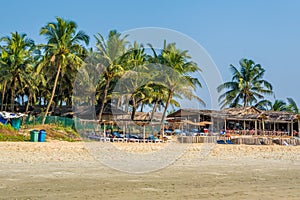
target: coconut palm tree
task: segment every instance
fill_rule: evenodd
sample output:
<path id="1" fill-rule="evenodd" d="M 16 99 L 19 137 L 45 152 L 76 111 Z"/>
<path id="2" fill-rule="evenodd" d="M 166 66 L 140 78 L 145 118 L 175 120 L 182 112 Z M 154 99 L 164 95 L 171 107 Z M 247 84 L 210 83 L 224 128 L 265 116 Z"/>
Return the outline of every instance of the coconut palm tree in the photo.
<path id="1" fill-rule="evenodd" d="M 8 82 L 9 81 L 11 93 L 11 110 L 14 111 L 14 107 L 16 95 L 17 88 L 18 84 L 22 84 L 22 82 L 28 71 L 28 67 L 32 64 L 33 58 L 34 49 L 35 49 L 34 41 L 27 37 L 26 34 L 20 34 L 16 32 L 10 34 L 12 35 L 0 38 L 0 42 L 2 42 L 5 44 L 1 48 L 1 59 L 2 69 L 4 84 L 2 96 L 2 103 L 4 100 L 4 96 L 6 92 L 5 90 Z"/>
<path id="2" fill-rule="evenodd" d="M 143 105 L 144 100 L 149 96 L 149 88 L 148 86 L 151 79 L 151 72 L 147 65 L 147 55 L 144 48 L 142 44 L 138 44 L 137 42 L 134 42 L 133 46 L 129 48 L 126 52 L 122 57 L 122 62 L 125 70 L 126 70 L 125 75 L 121 78 L 123 78 L 122 83 L 126 92 L 123 96 L 124 98 L 130 100 L 125 103 L 130 103 L 132 107 L 131 118 L 133 121 L 135 116 L 136 110 L 141 103 Z"/>
<path id="3" fill-rule="evenodd" d="M 276 99 L 273 104 L 272 106 L 271 104 L 271 110 L 274 111 L 286 111 L 287 107 L 286 106 L 286 102 L 285 102 L 282 100 L 278 100 Z"/>
<path id="4" fill-rule="evenodd" d="M 108 98 L 108 94 L 109 88 L 111 85 L 112 80 L 116 78 L 121 76 L 124 72 L 124 69 L 122 63 L 122 56 L 125 54 L 126 50 L 126 43 L 127 45 L 126 37 L 128 36 L 121 37 L 121 34 L 114 30 L 115 31 L 110 31 L 108 37 L 107 41 L 106 42 L 104 38 L 99 32 L 96 36 L 95 34 L 96 43 L 96 47 L 101 57 L 101 61 L 100 66 L 101 64 L 104 68 L 103 76 L 104 78 L 104 86 L 103 95 L 101 99 L 101 105 L 99 115 L 99 120 L 102 121 L 102 116 L 105 104 L 106 104 Z"/>
<path id="5" fill-rule="evenodd" d="M 291 112 L 297 114 L 299 113 L 299 109 L 295 101 L 291 98 L 287 98 L 287 102 L 284 102 L 286 101 L 276 99 L 272 105 L 272 102 L 268 100 L 264 100 L 260 102 L 256 105 L 256 107 L 262 110 L 282 111 L 284 111 Z"/>
<path id="6" fill-rule="evenodd" d="M 287 98 L 287 104 L 286 106 L 287 110 L 296 114 L 300 113 L 299 112 L 299 109 L 296 103 L 293 99 L 294 98 Z"/>
<path id="7" fill-rule="evenodd" d="M 241 103 L 243 107 L 250 106 L 257 104 L 259 101 L 264 99 L 264 95 L 268 95 L 273 94 L 272 85 L 267 81 L 263 79 L 265 71 L 259 64 L 255 64 L 252 60 L 242 59 L 239 63 L 240 65 L 240 69 L 238 69 L 234 66 L 230 64 L 230 69 L 233 74 L 232 80 L 228 82 L 222 84 L 217 88 L 218 92 L 225 90 L 227 90 L 218 98 L 222 108 L 227 106 L 232 107 L 237 107 Z"/>
<path id="8" fill-rule="evenodd" d="M 285 111 L 287 110 L 287 106 L 285 101 L 276 99 L 273 103 L 269 100 L 263 100 L 259 102 L 255 105 L 255 107 L 261 110 L 265 110 L 278 111 Z"/>
<path id="9" fill-rule="evenodd" d="M 47 44 L 43 46 L 45 53 L 44 58 L 40 65 L 40 68 L 50 67 L 54 67 L 56 73 L 52 89 L 51 97 L 48 103 L 42 123 L 44 124 L 45 120 L 50 108 L 54 98 L 59 76 L 61 72 L 65 72 L 66 69 L 69 65 L 79 67 L 83 63 L 81 54 L 82 55 L 85 49 L 82 44 L 88 45 L 89 41 L 89 36 L 82 31 L 77 31 L 77 24 L 73 21 L 68 21 L 58 17 L 56 17 L 56 22 L 51 22 L 46 25 L 40 29 L 40 35 L 44 35 L 47 40 Z"/>
<path id="10" fill-rule="evenodd" d="M 167 89 L 167 94 L 168 94 L 165 105 L 161 122 L 161 130 L 163 136 L 163 127 L 164 119 L 166 116 L 167 111 L 172 99 L 176 96 L 179 97 L 184 97 L 190 100 L 195 99 L 201 103 L 201 104 L 206 105 L 199 97 L 195 95 L 193 91 L 195 90 L 197 86 L 201 88 L 201 84 L 197 78 L 192 77 L 192 73 L 202 70 L 197 66 L 197 64 L 188 60 L 191 58 L 186 51 L 182 51 L 176 48 L 176 44 L 174 43 L 168 44 L 167 45 L 165 41 L 164 47 L 160 55 L 153 59 L 153 61 L 158 60 L 158 64 L 162 66 L 162 70 L 160 74 L 162 78 L 156 78 L 156 80 L 163 79 L 162 83 Z M 156 55 L 154 52 L 154 58 Z"/>
<path id="11" fill-rule="evenodd" d="M 11 80 L 11 76 L 8 72 L 8 69 L 6 65 L 5 66 L 5 62 L 3 62 L 2 57 L 2 53 L 0 56 L 0 68 L 1 66 L 0 71 L 1 91 L 2 91 L 1 94 L 1 110 L 4 110 L 5 98 L 6 96 L 5 95 L 8 88 L 7 87 L 7 83 Z"/>

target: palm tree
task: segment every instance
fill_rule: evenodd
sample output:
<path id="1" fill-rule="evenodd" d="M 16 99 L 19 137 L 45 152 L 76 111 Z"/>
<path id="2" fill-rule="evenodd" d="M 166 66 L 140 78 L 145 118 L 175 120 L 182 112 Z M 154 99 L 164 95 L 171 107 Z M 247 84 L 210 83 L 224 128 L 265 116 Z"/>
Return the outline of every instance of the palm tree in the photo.
<path id="1" fill-rule="evenodd" d="M 35 47 L 34 42 L 24 34 L 20 34 L 17 32 L 13 32 L 15 33 L 11 33 L 11 37 L 8 36 L 0 38 L 0 42 L 4 42 L 4 44 L 1 48 L 1 60 L 3 77 L 4 83 L 2 97 L 2 105 L 4 101 L 5 90 L 9 79 L 10 82 L 11 98 L 11 111 L 14 111 L 14 107 L 16 95 L 15 94 L 18 84 L 22 84 L 22 81 L 24 81 L 24 77 L 26 74 L 28 67 L 32 64 L 33 58 L 33 54 Z"/>
<path id="2" fill-rule="evenodd" d="M 161 127 L 162 135 L 163 137 L 163 126 L 164 120 L 166 116 L 167 111 L 172 99 L 176 96 L 179 97 L 184 97 L 190 100 L 195 99 L 204 105 L 206 104 L 197 96 L 193 92 L 197 86 L 201 88 L 201 84 L 198 79 L 191 76 L 191 74 L 200 70 L 196 63 L 187 60 L 191 58 L 187 53 L 187 51 L 182 51 L 176 48 L 176 44 L 172 43 L 167 45 L 165 41 L 164 47 L 160 55 L 152 60 L 158 60 L 160 65 L 163 66 L 161 74 L 163 80 L 163 84 L 167 89 L 167 97 L 163 114 L 161 122 Z M 154 52 L 154 58 L 156 55 Z"/>
<path id="3" fill-rule="evenodd" d="M 66 67 L 71 65 L 79 67 L 83 62 L 81 56 L 83 54 L 84 48 L 81 43 L 88 45 L 89 41 L 89 36 L 82 31 L 77 31 L 77 24 L 73 21 L 68 21 L 61 19 L 63 18 L 56 17 L 57 22 L 51 22 L 46 25 L 40 29 L 40 35 L 45 36 L 48 44 L 44 45 L 45 55 L 43 60 L 40 65 L 40 67 L 47 67 L 51 66 L 55 67 L 56 74 L 54 82 L 50 99 L 48 103 L 42 123 L 44 124 L 46 117 L 48 113 L 54 97 L 58 81 L 61 71 L 65 71 Z"/>
<path id="4" fill-rule="evenodd" d="M 124 78 L 123 83 L 124 89 L 127 93 L 123 96 L 129 100 L 131 100 L 127 102 L 130 103 L 132 107 L 131 118 L 133 121 L 135 116 L 136 110 L 141 103 L 143 108 L 143 103 L 149 94 L 149 89 L 152 89 L 148 85 L 151 78 L 151 70 L 148 69 L 147 55 L 144 48 L 142 44 L 138 44 L 137 42 L 134 42 L 133 46 L 129 48 L 127 52 L 121 57 L 122 61 L 125 71 L 126 69 L 126 74 L 121 78 Z"/>
<path id="5" fill-rule="evenodd" d="M 1 65 L 0 73 L 1 89 L 2 92 L 1 97 L 1 111 L 4 110 L 5 96 L 7 88 L 7 84 L 11 78 L 10 76 L 12 76 L 8 73 L 8 69 L 7 67 L 3 61 L 2 57 L 2 53 L 1 55 L 0 60 L 0 67 Z"/>
<path id="6" fill-rule="evenodd" d="M 286 102 L 285 102 L 282 100 L 278 100 L 276 99 L 273 104 L 271 108 L 272 111 L 286 111 L 287 106 L 286 108 Z"/>
<path id="7" fill-rule="evenodd" d="M 287 98 L 287 100 L 288 104 L 286 106 L 287 110 L 296 114 L 300 113 L 299 112 L 299 109 L 295 101 L 291 98 Z"/>
<path id="8" fill-rule="evenodd" d="M 127 45 L 126 37 L 128 36 L 121 37 L 121 34 L 114 30 L 109 32 L 108 40 L 106 42 L 103 36 L 99 33 L 95 36 L 97 49 L 101 57 L 101 65 L 105 68 L 104 71 L 103 76 L 105 81 L 104 84 L 104 89 L 101 104 L 99 115 L 99 120 L 102 121 L 102 116 L 104 108 L 105 105 L 107 101 L 109 88 L 113 79 L 121 76 L 124 72 L 124 70 L 121 57 L 123 56 L 126 51 L 126 43 Z"/>
<path id="9" fill-rule="evenodd" d="M 293 113 L 297 114 L 299 113 L 299 109 L 295 101 L 291 98 L 287 98 L 287 102 L 284 102 L 286 101 L 276 99 L 273 104 L 268 100 L 264 100 L 260 102 L 256 105 L 257 108 L 263 110 L 280 111 L 292 112 Z"/>
<path id="10" fill-rule="evenodd" d="M 217 89 L 219 93 L 224 90 L 228 90 L 218 98 L 222 108 L 227 106 L 232 107 L 238 107 L 242 102 L 243 107 L 250 106 L 258 103 L 259 101 L 264 99 L 264 95 L 269 95 L 273 93 L 272 89 L 272 85 L 267 81 L 263 79 L 265 71 L 259 64 L 255 64 L 252 60 L 243 59 L 239 62 L 240 66 L 239 71 L 235 66 L 231 65 L 230 66 L 231 71 L 233 72 L 233 76 L 231 81 L 223 83 Z"/>
<path id="11" fill-rule="evenodd" d="M 267 100 L 263 100 L 259 102 L 255 105 L 255 107 L 261 110 L 265 110 L 278 111 L 285 111 L 287 110 L 287 106 L 285 101 L 276 99 L 273 103 L 271 101 Z"/>

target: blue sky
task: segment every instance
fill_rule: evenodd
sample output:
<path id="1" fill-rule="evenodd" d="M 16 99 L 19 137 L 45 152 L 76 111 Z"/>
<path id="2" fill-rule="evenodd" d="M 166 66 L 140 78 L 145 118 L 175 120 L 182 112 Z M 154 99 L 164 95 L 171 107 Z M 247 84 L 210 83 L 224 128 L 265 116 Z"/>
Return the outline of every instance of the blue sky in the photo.
<path id="1" fill-rule="evenodd" d="M 133 0 L 123 1 L 86 1 L 54 0 L 45 2 L 36 0 L 12 2 L 2 0 L 0 15 L 0 36 L 5 36 L 14 31 L 24 32 L 38 43 L 45 42 L 39 34 L 39 29 L 48 22 L 55 20 L 55 15 L 76 21 L 80 29 L 84 31 L 91 36 L 99 32 L 105 35 L 112 29 L 116 29 L 120 32 L 135 28 L 148 27 L 159 27 L 171 29 L 184 33 L 194 39 L 207 50 L 219 69 L 225 82 L 230 79 L 229 64 L 237 66 L 240 59 L 245 58 L 253 59 L 256 63 L 260 63 L 266 70 L 265 78 L 273 84 L 276 98 L 281 99 L 288 97 L 293 97 L 300 107 L 300 75 L 300 64 L 297 60 L 300 56 L 300 1 L 295 0 L 277 1 L 263 1 L 255 0 L 247 1 L 231 0 L 223 1 L 219 0 L 205 1 L 191 0 L 181 1 L 177 0 L 163 1 L 156 0 L 146 1 L 137 1 Z M 95 44 L 93 39 L 91 45 Z"/>

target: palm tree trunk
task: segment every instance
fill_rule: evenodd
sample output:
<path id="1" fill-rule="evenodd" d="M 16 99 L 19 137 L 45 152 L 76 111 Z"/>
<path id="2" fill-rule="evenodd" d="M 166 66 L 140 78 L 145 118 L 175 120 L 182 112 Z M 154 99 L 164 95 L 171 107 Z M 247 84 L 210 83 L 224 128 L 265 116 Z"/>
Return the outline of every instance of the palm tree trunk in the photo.
<path id="1" fill-rule="evenodd" d="M 112 80 L 108 79 L 105 87 L 104 94 L 103 98 L 102 103 L 99 114 L 99 121 L 102 121 L 102 117 L 104 109 L 104 108 L 106 101 L 108 91 L 110 83 L 110 81 Z"/>
<path id="2" fill-rule="evenodd" d="M 6 89 L 7 81 L 5 80 L 4 82 L 2 94 L 1 107 L 1 111 L 3 111 L 4 104 L 5 98 Z"/>
<path id="3" fill-rule="evenodd" d="M 248 98 L 246 93 L 244 100 L 244 106 L 242 107 L 246 108 L 247 104 L 247 100 Z"/>
<path id="4" fill-rule="evenodd" d="M 54 97 L 57 84 L 60 73 L 61 67 L 61 63 L 60 65 L 59 63 L 57 72 L 56 77 L 54 83 L 54 84 L 50 100 L 49 100 L 45 113 L 44 117 L 42 121 L 42 124 L 44 124 L 49 111 L 51 105 Z"/>
<path id="5" fill-rule="evenodd" d="M 21 95 L 22 107 L 24 104 L 24 95 Z"/>
<path id="6" fill-rule="evenodd" d="M 163 114 L 161 121 L 161 131 L 160 129 L 161 133 L 162 138 L 164 135 L 164 118 L 165 120 L 167 110 L 169 105 L 172 98 L 172 95 L 173 93 L 170 89 L 169 91 L 168 98 L 166 104 Z"/>
<path id="7" fill-rule="evenodd" d="M 128 97 L 127 96 L 126 94 L 125 99 L 125 112 L 128 113 L 129 101 Z"/>
<path id="8" fill-rule="evenodd" d="M 25 111 L 25 113 L 27 113 L 29 109 L 29 107 L 31 100 L 31 95 L 32 97 L 31 92 L 29 92 L 28 100 L 27 103 Z"/>
<path id="9" fill-rule="evenodd" d="M 141 108 L 140 112 L 143 112 L 144 103 L 142 101 Z"/>
<path id="10" fill-rule="evenodd" d="M 158 101 L 156 100 L 152 110 L 151 117 L 150 119 L 152 123 L 153 120 L 154 114 L 156 112 L 157 104 L 158 106 Z"/>
<path id="11" fill-rule="evenodd" d="M 13 85 L 11 93 L 12 97 L 11 95 L 11 112 L 14 112 L 14 105 L 15 97 L 16 83 L 16 76 L 13 81 Z"/>
<path id="12" fill-rule="evenodd" d="M 131 116 L 131 120 L 134 120 L 136 111 L 137 104 L 136 106 L 135 98 L 133 96 L 132 101 L 132 107 L 133 105 Z"/>

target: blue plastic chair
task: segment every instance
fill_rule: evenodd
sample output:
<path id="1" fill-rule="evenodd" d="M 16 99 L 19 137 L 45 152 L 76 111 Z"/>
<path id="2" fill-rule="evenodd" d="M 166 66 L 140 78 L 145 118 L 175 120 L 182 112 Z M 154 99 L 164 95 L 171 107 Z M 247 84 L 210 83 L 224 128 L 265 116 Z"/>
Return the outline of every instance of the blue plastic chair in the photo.
<path id="1" fill-rule="evenodd" d="M 224 140 L 217 140 L 217 142 L 216 140 L 217 144 L 226 144 Z"/>
<path id="2" fill-rule="evenodd" d="M 226 140 L 226 143 L 229 144 L 235 144 L 230 140 Z"/>

